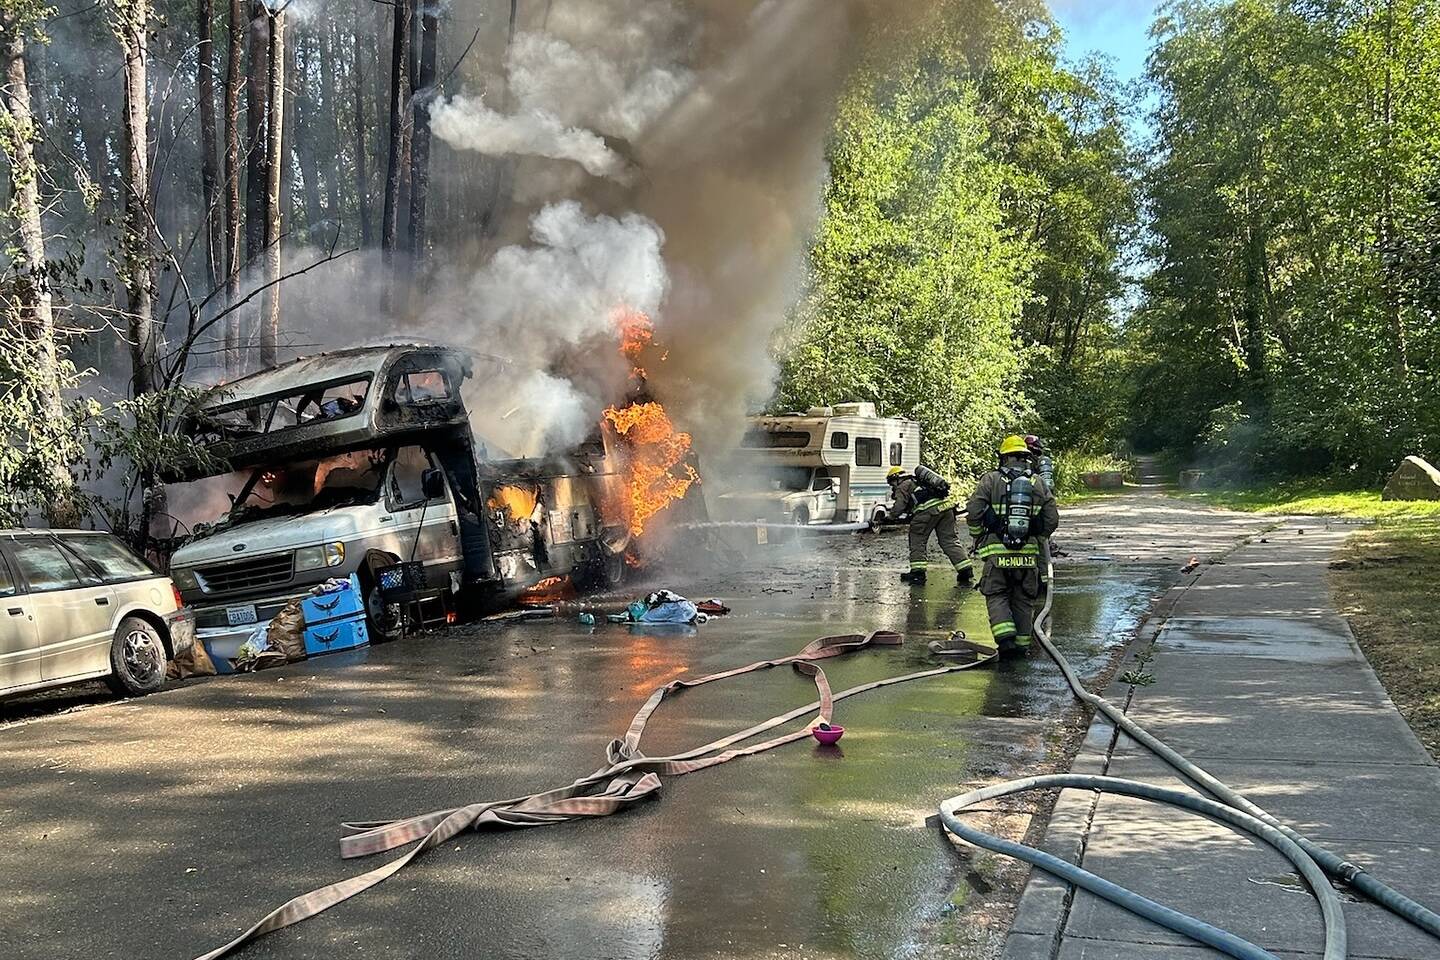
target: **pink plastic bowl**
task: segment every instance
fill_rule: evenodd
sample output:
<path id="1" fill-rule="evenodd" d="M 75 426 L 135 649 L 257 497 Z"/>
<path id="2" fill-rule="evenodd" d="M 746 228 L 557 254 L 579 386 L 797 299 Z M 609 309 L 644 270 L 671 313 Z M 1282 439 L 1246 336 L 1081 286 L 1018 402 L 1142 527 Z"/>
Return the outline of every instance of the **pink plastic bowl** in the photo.
<path id="1" fill-rule="evenodd" d="M 832 745 L 838 742 L 844 734 L 844 728 L 838 725 L 828 724 L 821 724 L 811 729 L 813 737 L 820 743 L 824 745 Z"/>

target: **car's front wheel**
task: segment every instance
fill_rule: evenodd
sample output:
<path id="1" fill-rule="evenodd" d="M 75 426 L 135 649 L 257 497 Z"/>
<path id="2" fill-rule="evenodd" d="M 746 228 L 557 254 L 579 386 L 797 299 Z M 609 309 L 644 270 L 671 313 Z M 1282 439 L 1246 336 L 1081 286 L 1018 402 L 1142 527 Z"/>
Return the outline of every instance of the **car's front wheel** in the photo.
<path id="1" fill-rule="evenodd" d="M 155 692 L 164 684 L 168 660 L 163 640 L 156 626 L 138 617 L 126 617 L 121 622 L 112 641 L 110 655 L 111 673 L 106 679 L 110 687 L 118 694 L 136 696 Z"/>

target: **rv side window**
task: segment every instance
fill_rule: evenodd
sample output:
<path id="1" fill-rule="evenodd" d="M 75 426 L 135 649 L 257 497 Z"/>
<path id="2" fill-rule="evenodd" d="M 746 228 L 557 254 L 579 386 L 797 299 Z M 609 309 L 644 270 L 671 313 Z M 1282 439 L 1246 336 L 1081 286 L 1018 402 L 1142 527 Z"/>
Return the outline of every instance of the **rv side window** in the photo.
<path id="1" fill-rule="evenodd" d="M 889 446 L 889 466 L 903 466 L 903 444 L 899 443 L 891 443 Z"/>
<path id="2" fill-rule="evenodd" d="M 831 441 L 831 449 L 838 450 L 844 450 L 849 448 L 849 437 L 847 432 L 837 431 L 832 434 Z"/>
<path id="3" fill-rule="evenodd" d="M 400 375 L 396 380 L 394 398 L 397 403 L 403 405 L 420 404 L 448 399 L 451 395 L 447 378 L 444 372 L 439 370 L 425 370 L 423 371 L 411 371 Z"/>
<path id="4" fill-rule="evenodd" d="M 429 458 L 422 448 L 415 446 L 407 446 L 399 449 L 393 462 L 391 472 L 391 494 L 398 508 L 417 507 L 425 501 L 422 483 L 422 474 L 431 466 Z"/>
<path id="5" fill-rule="evenodd" d="M 775 431 L 760 429 L 751 429 L 744 434 L 741 443 L 741 447 L 751 449 L 782 448 L 803 448 L 809 446 L 811 439 L 810 433 L 803 431 Z"/>
<path id="6" fill-rule="evenodd" d="M 882 442 L 879 438 L 857 437 L 855 444 L 855 465 L 860 466 L 872 466 L 877 467 L 882 465 Z"/>

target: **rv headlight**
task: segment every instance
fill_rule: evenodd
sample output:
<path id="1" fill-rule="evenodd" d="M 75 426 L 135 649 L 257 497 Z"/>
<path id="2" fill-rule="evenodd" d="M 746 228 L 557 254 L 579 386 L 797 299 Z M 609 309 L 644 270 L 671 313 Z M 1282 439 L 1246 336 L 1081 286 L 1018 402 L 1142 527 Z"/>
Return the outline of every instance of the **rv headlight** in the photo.
<path id="1" fill-rule="evenodd" d="M 171 570 L 171 578 L 176 587 L 183 591 L 191 591 L 199 589 L 198 579 L 193 569 L 176 568 Z"/>
<path id="2" fill-rule="evenodd" d="M 302 548 L 295 551 L 295 570 L 298 572 L 337 566 L 343 563 L 345 555 L 344 543 L 339 542 L 333 542 L 318 546 Z"/>

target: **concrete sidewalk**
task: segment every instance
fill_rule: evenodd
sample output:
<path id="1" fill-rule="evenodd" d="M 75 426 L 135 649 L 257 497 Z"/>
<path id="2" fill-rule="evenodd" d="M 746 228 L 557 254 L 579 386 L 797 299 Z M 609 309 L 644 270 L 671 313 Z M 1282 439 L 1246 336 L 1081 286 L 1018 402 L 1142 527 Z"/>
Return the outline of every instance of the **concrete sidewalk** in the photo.
<path id="1" fill-rule="evenodd" d="M 1440 902 L 1440 771 L 1398 714 L 1330 600 L 1324 576 L 1328 560 L 1350 531 L 1345 527 L 1296 520 L 1244 546 L 1178 588 L 1167 599 L 1173 606 L 1150 626 L 1156 657 L 1145 669 L 1156 683 L 1132 688 L 1115 680 L 1104 694 L 1158 737 L 1309 838 L 1368 869 L 1374 876 L 1435 910 Z M 1226 828 L 1178 810 L 1127 798 L 1066 791 L 1058 801 L 1043 847 L 1110 880 L 1244 937 L 1286 959 L 1320 956 L 1322 937 L 1318 908 L 1287 861 Z M 1223 956 L 1033 870 L 1005 948 L 1006 960 L 1200 960 Z M 1440 957 L 1440 943 L 1380 908 L 1345 895 L 1351 957 L 1408 960 Z M 1104 774 L 1181 788 L 1184 784 L 1139 745 L 1097 718 L 1072 768 L 1076 773 Z"/>

